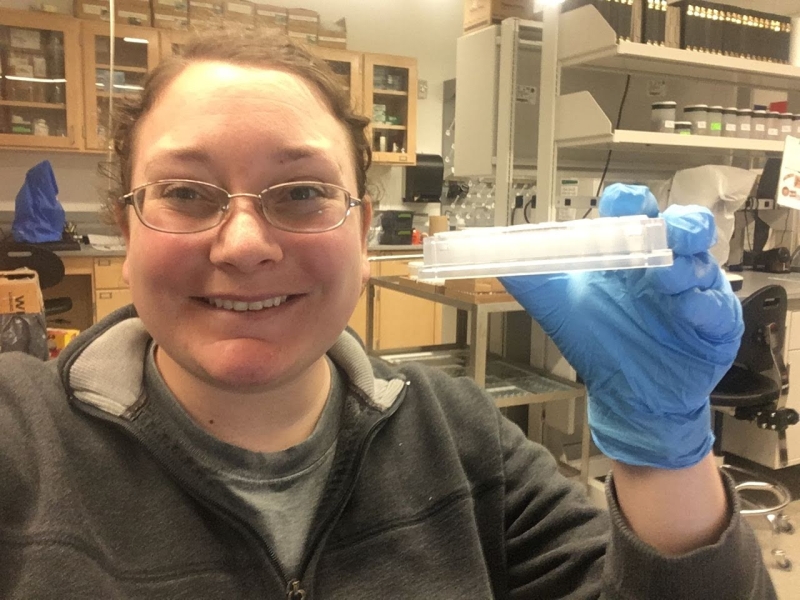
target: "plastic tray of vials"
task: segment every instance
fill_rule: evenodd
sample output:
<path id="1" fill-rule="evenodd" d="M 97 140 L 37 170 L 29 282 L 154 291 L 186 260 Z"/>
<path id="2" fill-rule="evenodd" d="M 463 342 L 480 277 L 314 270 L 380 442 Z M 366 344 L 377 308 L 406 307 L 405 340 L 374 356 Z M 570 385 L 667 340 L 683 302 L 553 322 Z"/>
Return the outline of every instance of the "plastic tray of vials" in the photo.
<path id="1" fill-rule="evenodd" d="M 664 266 L 673 264 L 673 255 L 667 244 L 666 224 L 663 219 L 640 216 L 630 216 L 503 227 L 478 228 L 438 233 L 423 240 L 423 262 L 410 263 L 410 276 L 425 281 L 549 273 L 582 270 L 609 270 Z"/>

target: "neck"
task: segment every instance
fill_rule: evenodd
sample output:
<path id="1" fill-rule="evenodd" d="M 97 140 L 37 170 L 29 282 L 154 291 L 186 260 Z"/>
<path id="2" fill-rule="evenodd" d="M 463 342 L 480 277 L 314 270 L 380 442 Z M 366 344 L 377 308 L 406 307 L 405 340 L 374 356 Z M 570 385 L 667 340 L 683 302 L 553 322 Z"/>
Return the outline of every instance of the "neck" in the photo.
<path id="1" fill-rule="evenodd" d="M 330 391 L 331 375 L 326 356 L 321 357 L 305 371 L 288 382 L 263 390 L 248 392 L 220 388 L 190 373 L 171 359 L 161 348 L 156 347 L 156 364 L 165 382 L 183 408 L 199 427 L 223 442 L 256 452 L 277 452 L 300 444 L 312 434 L 326 403 Z"/>

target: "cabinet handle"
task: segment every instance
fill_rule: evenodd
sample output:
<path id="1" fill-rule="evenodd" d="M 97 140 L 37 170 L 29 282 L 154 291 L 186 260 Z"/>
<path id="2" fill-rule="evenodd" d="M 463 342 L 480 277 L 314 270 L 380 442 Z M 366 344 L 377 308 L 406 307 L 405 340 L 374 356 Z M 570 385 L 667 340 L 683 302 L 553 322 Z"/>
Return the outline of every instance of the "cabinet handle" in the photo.
<path id="1" fill-rule="evenodd" d="M 112 299 L 114 293 L 110 292 L 99 292 L 99 298 L 102 299 Z"/>
<path id="2" fill-rule="evenodd" d="M 111 264 L 111 260 L 109 259 L 96 259 L 97 261 L 97 265 L 100 266 L 110 266 Z"/>

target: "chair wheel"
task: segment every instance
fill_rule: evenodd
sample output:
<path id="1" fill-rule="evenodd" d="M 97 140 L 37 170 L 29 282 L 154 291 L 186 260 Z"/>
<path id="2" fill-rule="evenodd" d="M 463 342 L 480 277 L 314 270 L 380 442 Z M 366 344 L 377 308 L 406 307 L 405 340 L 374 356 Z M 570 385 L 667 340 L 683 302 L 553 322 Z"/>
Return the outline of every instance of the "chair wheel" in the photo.
<path id="1" fill-rule="evenodd" d="M 783 550 L 776 549 L 772 551 L 772 553 L 775 559 L 777 567 L 782 570 L 787 572 L 792 570 L 792 562 L 785 554 Z"/>

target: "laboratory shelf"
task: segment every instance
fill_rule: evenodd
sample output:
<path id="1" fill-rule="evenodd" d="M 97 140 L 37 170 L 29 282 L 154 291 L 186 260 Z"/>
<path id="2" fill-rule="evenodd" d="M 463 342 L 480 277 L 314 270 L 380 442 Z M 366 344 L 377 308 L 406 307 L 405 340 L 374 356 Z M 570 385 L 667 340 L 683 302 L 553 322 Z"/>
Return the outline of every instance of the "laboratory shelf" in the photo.
<path id="1" fill-rule="evenodd" d="M 66 104 L 62 103 L 35 102 L 23 101 L 12 101 L 4 100 L 0 102 L 0 106 L 8 106 L 20 108 L 27 108 L 49 110 L 55 110 L 62 111 L 66 110 Z"/>
<path id="2" fill-rule="evenodd" d="M 761 140 L 706 136 L 686 136 L 675 134 L 645 131 L 623 130 L 613 130 L 612 123 L 588 91 L 577 92 L 559 97 L 556 124 L 556 143 L 559 149 L 617 150 L 638 153 L 646 152 L 671 153 L 687 155 L 731 154 L 745 156 L 784 152 L 784 141 Z"/>
<path id="3" fill-rule="evenodd" d="M 631 74 L 658 75 L 717 82 L 765 89 L 796 90 L 800 82 L 800 67 L 710 54 L 687 50 L 623 41 L 618 43 L 613 29 L 592 5 L 561 14 L 559 22 L 559 43 L 558 54 L 560 67 L 582 67 Z"/>
<path id="4" fill-rule="evenodd" d="M 585 392 L 584 387 L 580 384 L 566 381 L 528 366 L 512 362 L 491 354 L 487 356 L 485 390 L 495 401 L 497 407 L 506 407 L 524 404 L 540 403 L 581 398 Z M 381 358 L 393 364 L 401 364 L 407 362 L 422 363 L 442 371 L 453 377 L 465 377 L 469 375 L 468 369 L 469 353 L 468 349 L 456 349 L 454 350 L 434 350 L 415 352 L 405 352 L 381 354 Z"/>

